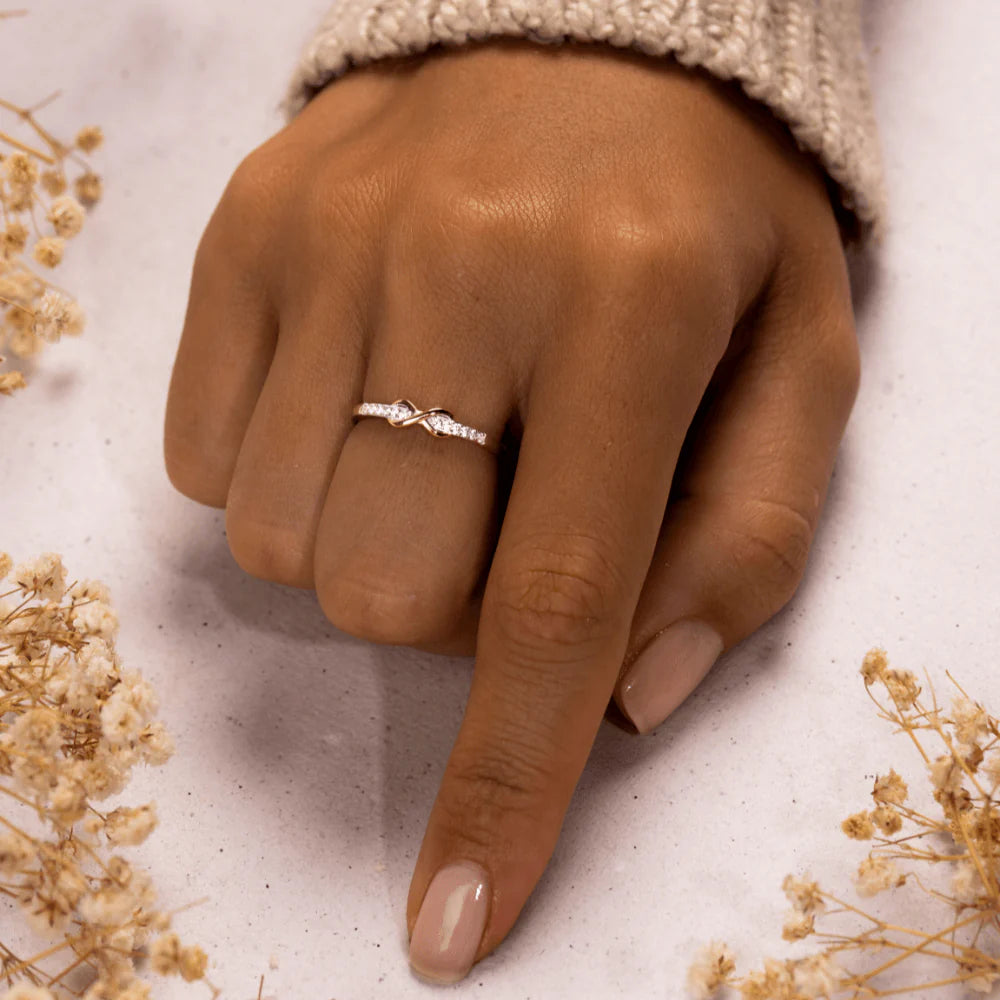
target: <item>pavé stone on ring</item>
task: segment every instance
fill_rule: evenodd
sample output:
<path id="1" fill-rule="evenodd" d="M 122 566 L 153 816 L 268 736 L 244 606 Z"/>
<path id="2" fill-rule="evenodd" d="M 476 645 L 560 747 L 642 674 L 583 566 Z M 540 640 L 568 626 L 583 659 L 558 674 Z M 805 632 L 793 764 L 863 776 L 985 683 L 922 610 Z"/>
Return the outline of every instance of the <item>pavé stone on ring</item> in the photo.
<path id="1" fill-rule="evenodd" d="M 455 420 L 450 412 L 440 407 L 433 407 L 423 410 L 407 399 L 398 399 L 391 403 L 363 402 L 354 406 L 352 413 L 354 417 L 374 416 L 386 419 L 391 426 L 399 428 L 418 425 L 435 437 L 455 437 L 469 440 L 492 451 L 496 451 L 495 445 L 485 433 Z"/>

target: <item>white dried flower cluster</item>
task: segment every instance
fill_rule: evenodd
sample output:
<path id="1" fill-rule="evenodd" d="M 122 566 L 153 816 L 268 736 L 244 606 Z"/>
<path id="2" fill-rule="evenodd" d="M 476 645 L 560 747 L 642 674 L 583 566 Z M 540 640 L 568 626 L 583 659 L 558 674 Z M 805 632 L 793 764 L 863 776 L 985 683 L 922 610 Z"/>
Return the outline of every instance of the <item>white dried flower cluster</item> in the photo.
<path id="1" fill-rule="evenodd" d="M 802 958 L 781 960 L 765 958 L 762 969 L 749 972 L 738 981 L 738 989 L 744 1000 L 815 1000 L 833 997 L 838 989 L 842 971 L 829 954 L 819 953 Z M 717 976 L 712 960 L 720 956 L 730 956 L 724 944 L 714 943 L 708 949 L 704 949 L 689 971 L 688 986 L 690 993 L 699 1000 L 709 1000 L 716 995 L 734 970 L 730 958 L 725 977 Z"/>
<path id="2" fill-rule="evenodd" d="M 783 881 L 782 888 L 792 907 L 786 914 L 782 930 L 782 936 L 786 941 L 799 940 L 814 932 L 815 917 L 824 912 L 826 905 L 817 883 L 805 877 L 796 877 L 788 874 Z"/>
<path id="3" fill-rule="evenodd" d="M 732 952 L 724 943 L 714 941 L 703 947 L 688 971 L 687 984 L 692 995 L 700 1000 L 707 1000 L 715 995 L 735 969 L 735 960 Z"/>
<path id="4" fill-rule="evenodd" d="M 903 885 L 907 877 L 901 873 L 895 862 L 880 856 L 870 856 L 860 863 L 855 880 L 856 888 L 859 896 L 870 897 L 888 889 Z"/>
<path id="5" fill-rule="evenodd" d="M 63 336 L 77 336 L 84 328 L 84 315 L 78 304 L 54 287 L 45 275 L 63 261 L 68 240 L 74 239 L 84 227 L 87 209 L 95 205 L 102 195 L 101 180 L 83 157 L 100 147 L 104 137 L 96 125 L 82 129 L 73 144 L 60 143 L 38 124 L 31 111 L 6 104 L 30 130 L 29 138 L 40 144 L 38 148 L 18 138 L 16 145 L 0 132 L 0 147 L 9 146 L 11 151 L 0 155 L 0 355 L 5 347 L 16 357 L 27 360 L 37 354 L 46 343 L 55 343 Z M 9 395 L 26 385 L 22 371 L 0 371 L 0 395 Z M 0 370 L 5 358 L 0 356 Z"/>
<path id="6" fill-rule="evenodd" d="M 921 994 L 926 982 L 901 987 L 897 981 L 879 989 L 878 976 L 897 974 L 907 957 L 926 955 L 953 962 L 954 973 L 930 985 L 959 982 L 974 993 L 991 994 L 1000 984 L 1000 957 L 996 932 L 1000 923 L 1000 721 L 960 689 L 947 712 L 939 707 L 931 689 L 931 708 L 921 701 L 922 689 L 913 672 L 890 667 L 885 649 L 873 648 L 865 656 L 859 673 L 881 717 L 909 736 L 919 750 L 943 819 L 935 820 L 909 805 L 909 786 L 894 769 L 876 777 L 871 793 L 874 807 L 851 814 L 842 822 L 842 831 L 851 839 L 877 841 L 857 869 L 854 886 L 859 897 L 870 897 L 913 881 L 930 903 L 944 903 L 949 920 L 944 927 L 907 928 L 885 922 L 821 889 L 807 876 L 788 875 L 781 885 L 792 907 L 783 920 L 782 937 L 791 943 L 811 936 L 823 949 L 803 959 L 765 959 L 764 968 L 736 978 L 726 945 L 715 942 L 702 952 L 689 970 L 688 989 L 699 1000 L 709 1000 L 725 985 L 737 990 L 742 1000 L 804 1000 L 810 998 L 877 997 Z M 820 932 L 815 925 L 829 903 L 839 908 L 831 912 L 854 911 L 869 921 L 855 937 Z M 928 889 L 908 866 L 943 864 L 950 875 L 950 893 Z M 833 962 L 852 949 L 865 957 L 870 971 L 850 974 Z M 919 739 L 927 731 L 943 745 L 944 752 L 932 753 Z M 949 836 L 954 846 L 939 852 L 929 834 Z M 888 956 L 883 962 L 870 963 L 871 951 L 881 949 Z M 889 699 L 883 704 L 871 689 L 880 684 Z M 947 940 L 948 950 L 937 946 Z"/>
<path id="7" fill-rule="evenodd" d="M 61 557 L 51 552 L 14 566 L 9 556 L 0 552 L 0 780 L 0 839 L 0 907 L 18 908 L 32 929 L 48 937 L 62 937 L 63 944 L 40 951 L 50 962 L 64 951 L 62 966 L 68 972 L 84 963 L 94 974 L 85 992 L 64 990 L 86 1000 L 142 1000 L 149 996 L 150 985 L 138 975 L 133 961 L 149 947 L 154 971 L 202 979 L 208 959 L 197 946 L 182 947 L 169 929 L 170 915 L 155 908 L 156 894 L 150 876 L 114 851 L 142 843 L 158 824 L 154 802 L 102 811 L 98 804 L 125 789 L 135 765 L 163 765 L 173 752 L 172 740 L 158 718 L 156 693 L 138 671 L 125 669 L 115 646 L 118 623 L 106 586 L 90 579 L 68 585 Z M 63 997 L 63 974 L 39 972 L 35 958 L 19 959 L 0 941 L 1 976 L 28 976 L 0 1000 Z M 172 966 L 157 957 L 167 945 L 178 952 Z M 44 824 L 45 834 L 29 833 L 29 822 Z"/>
<path id="8" fill-rule="evenodd" d="M 44 292 L 34 305 L 34 319 L 32 329 L 34 335 L 44 341 L 50 343 L 58 342 L 63 335 L 79 335 L 84 329 L 84 318 L 82 310 L 79 305 L 53 289 L 49 289 Z"/>

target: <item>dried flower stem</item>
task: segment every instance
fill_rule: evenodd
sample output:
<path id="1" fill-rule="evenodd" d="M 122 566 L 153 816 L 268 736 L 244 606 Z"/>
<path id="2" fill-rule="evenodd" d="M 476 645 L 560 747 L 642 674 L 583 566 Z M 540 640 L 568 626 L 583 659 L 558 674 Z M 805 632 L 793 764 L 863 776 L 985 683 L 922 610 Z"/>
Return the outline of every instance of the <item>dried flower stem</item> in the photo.
<path id="1" fill-rule="evenodd" d="M 0 130 L 0 141 L 5 143 L 38 159 L 49 165 L 55 164 L 55 158 L 29 145 Z"/>
<path id="2" fill-rule="evenodd" d="M 936 931 L 912 928 L 885 921 L 799 877 L 788 876 L 782 886 L 794 907 L 784 923 L 783 938 L 796 941 L 814 935 L 822 951 L 799 959 L 765 959 L 764 969 L 734 979 L 735 961 L 724 944 L 714 943 L 704 950 L 689 972 L 689 987 L 698 998 L 708 998 L 727 985 L 738 989 L 745 1000 L 808 1000 L 815 997 L 887 997 L 964 982 L 972 990 L 987 994 L 1000 979 L 1000 958 L 984 937 L 992 930 L 1000 941 L 1000 805 L 994 797 L 1000 785 L 1000 721 L 967 695 L 948 672 L 957 692 L 947 713 L 940 707 L 929 677 L 930 708 L 921 703 L 921 688 L 912 672 L 890 668 L 884 650 L 872 649 L 861 667 L 867 693 L 881 717 L 907 734 L 923 761 L 943 818 L 934 818 L 906 803 L 908 786 L 894 770 L 876 779 L 872 793 L 875 809 L 850 815 L 841 826 L 850 838 L 875 842 L 857 870 L 858 894 L 868 896 L 912 882 L 929 900 L 952 908 L 955 917 Z M 916 955 L 954 963 L 955 974 L 917 984 L 876 986 L 875 978 L 893 972 Z M 822 914 L 854 914 L 874 925 L 851 936 L 816 931 L 815 917 Z M 916 871 L 898 869 L 896 862 L 952 865 L 952 893 L 925 884 Z M 866 953 L 876 948 L 893 954 L 871 970 L 851 974 L 833 960 L 850 951 Z M 934 758 L 917 735 L 922 730 L 937 736 L 946 752 Z M 939 851 L 927 837 L 950 837 L 955 848 Z M 882 702 L 871 689 L 876 682 L 884 686 L 890 703 Z M 895 837 L 908 822 L 918 828 Z"/>
<path id="3" fill-rule="evenodd" d="M 865 918 L 875 921 L 881 928 L 923 938 L 923 944 L 909 946 L 888 942 L 879 942 L 880 946 L 889 946 L 902 949 L 902 953 L 887 961 L 882 965 L 858 977 L 850 977 L 846 982 L 854 982 L 860 985 L 915 954 L 921 953 L 926 954 L 925 945 L 938 941 L 957 930 L 978 920 L 977 914 L 956 922 L 934 934 L 928 934 L 917 929 L 886 924 L 855 908 L 849 908 Z"/>
<path id="4" fill-rule="evenodd" d="M 84 964 L 88 964 L 88 961 L 93 951 L 88 951 L 77 957 L 70 965 L 48 979 L 46 983 L 46 987 L 51 987 L 55 985 L 60 984 L 63 979 L 77 968 Z"/>
<path id="5" fill-rule="evenodd" d="M 9 981 L 17 974 L 30 968 L 55 954 L 62 951 L 71 946 L 71 943 L 67 940 L 59 943 L 35 955 L 31 959 L 20 961 L 12 967 L 5 969 L 5 974 Z"/>
<path id="6" fill-rule="evenodd" d="M 914 729 L 907 726 L 903 730 L 909 735 L 918 751 L 926 764 L 930 764 L 930 759 L 917 738 Z M 866 686 L 866 692 L 871 699 L 878 708 L 880 717 L 888 721 L 895 721 L 895 717 L 887 713 L 882 705 L 871 692 L 870 687 Z"/>
<path id="7" fill-rule="evenodd" d="M 49 133 L 36 119 L 33 112 L 47 104 L 58 95 L 58 91 L 41 102 L 33 109 L 20 107 L 12 103 L 0 98 L 0 107 L 13 113 L 26 122 L 49 147 L 54 158 L 61 158 L 69 152 L 70 148 L 62 143 Z"/>

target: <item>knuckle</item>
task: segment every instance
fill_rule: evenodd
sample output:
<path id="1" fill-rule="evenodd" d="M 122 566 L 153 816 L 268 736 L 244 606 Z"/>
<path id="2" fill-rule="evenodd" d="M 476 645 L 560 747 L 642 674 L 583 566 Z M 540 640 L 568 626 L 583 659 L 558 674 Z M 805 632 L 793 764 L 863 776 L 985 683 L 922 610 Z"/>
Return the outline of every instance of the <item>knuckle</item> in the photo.
<path id="1" fill-rule="evenodd" d="M 622 573 L 605 551 L 605 544 L 592 537 L 573 533 L 559 534 L 550 532 L 543 536 L 530 537 L 516 545 L 490 583 L 487 608 L 507 647 L 523 652 L 530 659 L 541 653 L 562 647 L 571 650 L 607 639 L 620 626 L 617 596 L 622 591 Z"/>
<path id="2" fill-rule="evenodd" d="M 169 482 L 181 494 L 196 502 L 220 509 L 225 507 L 229 483 L 229 472 L 216 464 L 211 464 L 191 442 L 178 434 L 167 432 L 164 442 L 164 463 Z"/>
<path id="3" fill-rule="evenodd" d="M 817 390 L 834 408 L 844 411 L 844 420 L 852 407 L 860 387 L 862 362 L 853 315 L 849 304 L 834 297 L 826 297 L 815 306 L 809 315 L 809 321 L 816 331 L 805 359 L 805 373 Z"/>
<path id="4" fill-rule="evenodd" d="M 860 386 L 862 360 L 854 325 L 853 318 L 849 318 L 843 335 L 839 337 L 834 347 L 830 352 L 828 363 L 833 383 L 853 402 Z"/>
<path id="5" fill-rule="evenodd" d="M 654 333 L 660 327 L 662 314 L 675 315 L 680 326 L 706 331 L 705 350 L 715 356 L 731 333 L 738 288 L 734 280 L 734 270 L 727 262 L 730 257 L 718 234 L 719 227 L 709 216 L 695 217 L 694 209 L 665 218 L 641 207 L 601 209 L 591 219 L 581 251 L 583 275 L 597 288 L 609 288 L 616 298 L 616 309 L 629 310 L 634 327 Z"/>
<path id="6" fill-rule="evenodd" d="M 650 277 L 660 279 L 673 255 L 670 239 L 655 219 L 648 214 L 623 207 L 615 207 L 598 211 L 591 220 L 590 233 L 596 251 L 594 256 L 603 272 L 618 275 L 629 281 Z"/>
<path id="7" fill-rule="evenodd" d="M 803 328 L 809 331 L 807 360 L 811 374 L 816 374 L 818 384 L 853 402 L 860 385 L 862 362 L 850 289 L 838 240 L 832 264 L 828 249 L 807 248 L 796 259 L 783 261 L 775 280 L 775 303 L 781 303 L 781 325 L 798 328 L 787 338 L 790 351 L 798 342 Z"/>
<path id="8" fill-rule="evenodd" d="M 684 290 L 685 298 L 702 306 L 709 302 L 723 303 L 727 313 L 731 312 L 731 301 L 735 301 L 735 291 L 732 275 L 728 267 L 729 257 L 718 240 L 709 234 L 713 232 L 712 224 L 698 220 L 675 230 L 666 254 L 673 288 Z"/>
<path id="9" fill-rule="evenodd" d="M 435 604 L 422 599 L 419 593 L 399 586 L 398 581 L 391 585 L 360 575 L 336 573 L 317 580 L 317 596 L 324 615 L 341 631 L 375 643 L 412 646 L 442 639 L 447 631 Z"/>
<path id="10" fill-rule="evenodd" d="M 266 144 L 252 152 L 239 164 L 229 180 L 220 202 L 221 221 L 229 228 L 242 235 L 271 220 L 275 208 L 281 201 L 283 192 L 294 188 L 291 177 L 294 167 L 290 158 L 279 145 Z"/>
<path id="11" fill-rule="evenodd" d="M 433 186 L 430 205 L 444 227 L 476 249 L 485 249 L 501 235 L 518 238 L 527 236 L 533 227 L 533 199 L 528 189 L 521 186 L 493 187 L 477 186 L 468 180 L 443 180 Z"/>
<path id="12" fill-rule="evenodd" d="M 717 226 L 708 218 L 687 219 L 680 213 L 666 221 L 643 211 L 619 209 L 611 212 L 602 211 L 591 230 L 591 241 L 598 247 L 591 257 L 603 281 L 616 289 L 625 302 L 644 304 L 648 308 L 682 314 L 703 328 L 707 307 L 719 308 L 726 316 L 732 294 L 732 277 L 726 270 L 726 255 L 715 233 Z"/>
<path id="13" fill-rule="evenodd" d="M 304 544 L 298 533 L 288 528 L 265 523 L 260 520 L 235 511 L 230 502 L 226 515 L 226 535 L 231 554 L 239 567 L 252 576 L 268 581 L 302 587 L 310 586 L 312 579 L 312 553 Z"/>
<path id="14" fill-rule="evenodd" d="M 539 801 L 547 798 L 553 782 L 552 756 L 542 746 L 531 743 L 523 734 L 505 732 L 491 740 L 489 745 L 476 747 L 474 752 L 452 754 L 446 778 L 448 792 L 442 804 L 463 834 L 487 845 L 495 839 L 496 833 L 508 815 L 533 815 L 537 813 Z"/>
<path id="15" fill-rule="evenodd" d="M 791 598 L 804 575 L 814 532 L 814 512 L 811 517 L 791 503 L 769 499 L 759 499 L 745 504 L 733 533 L 730 556 L 737 570 L 742 574 L 761 605 L 773 612 Z"/>

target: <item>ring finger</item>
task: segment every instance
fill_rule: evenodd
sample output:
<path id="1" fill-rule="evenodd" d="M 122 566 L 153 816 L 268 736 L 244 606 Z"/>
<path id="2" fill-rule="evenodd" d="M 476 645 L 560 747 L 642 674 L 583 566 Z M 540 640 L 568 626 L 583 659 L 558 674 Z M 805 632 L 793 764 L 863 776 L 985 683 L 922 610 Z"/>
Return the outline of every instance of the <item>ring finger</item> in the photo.
<path id="1" fill-rule="evenodd" d="M 327 617 L 342 630 L 375 642 L 448 650 L 448 640 L 474 629 L 482 581 L 497 532 L 497 456 L 493 453 L 511 408 L 511 391 L 476 365 L 474 352 L 435 353 L 436 331 L 444 319 L 435 308 L 404 316 L 390 304 L 382 331 L 377 331 L 364 389 L 353 402 L 391 403 L 404 397 L 423 411 L 438 406 L 448 409 L 456 421 L 487 433 L 489 448 L 462 438 L 434 437 L 418 424 L 397 428 L 383 418 L 361 417 L 346 438 L 320 517 L 315 554 L 315 581 L 319 600 Z M 447 343 L 473 343 L 473 338 L 451 337 Z"/>

